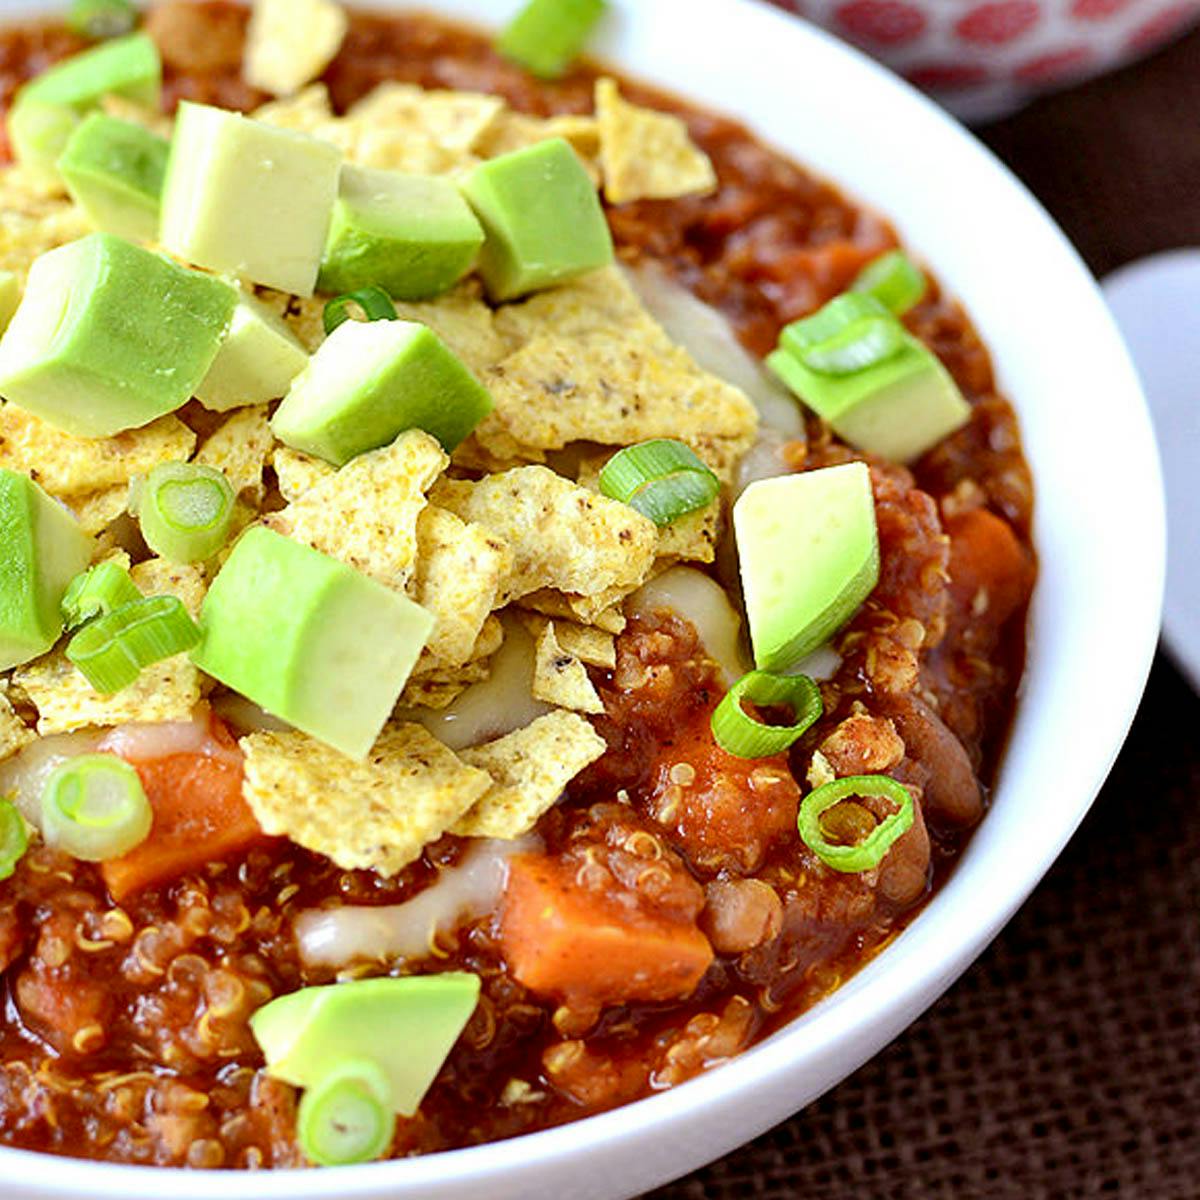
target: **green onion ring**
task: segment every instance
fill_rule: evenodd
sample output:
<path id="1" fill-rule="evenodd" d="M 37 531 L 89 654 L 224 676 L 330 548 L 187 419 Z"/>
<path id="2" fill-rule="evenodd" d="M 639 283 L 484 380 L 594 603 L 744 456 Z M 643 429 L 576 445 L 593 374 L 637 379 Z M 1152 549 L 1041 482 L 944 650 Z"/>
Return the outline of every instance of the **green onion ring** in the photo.
<path id="1" fill-rule="evenodd" d="M 320 1082 L 306 1090 L 298 1106 L 296 1132 L 301 1149 L 309 1160 L 324 1167 L 374 1161 L 387 1151 L 394 1135 L 396 1116 L 392 1105 L 391 1088 L 385 1073 L 377 1063 L 366 1059 L 350 1059 L 331 1069 Z"/>
<path id="2" fill-rule="evenodd" d="M 323 314 L 323 323 L 327 335 L 350 318 L 349 305 L 356 305 L 361 309 L 367 321 L 397 319 L 398 315 L 393 300 L 383 288 L 373 285 L 342 294 L 326 303 Z"/>
<path id="3" fill-rule="evenodd" d="M 712 714 L 711 727 L 715 741 L 727 752 L 741 758 L 751 759 L 770 756 L 784 751 L 803 735 L 821 715 L 823 706 L 819 689 L 812 679 L 804 675 L 786 676 L 755 670 L 741 677 L 724 696 Z M 740 703 L 744 697 L 761 706 L 787 705 L 793 713 L 794 723 L 784 726 L 768 725 L 749 715 Z"/>
<path id="4" fill-rule="evenodd" d="M 136 504 L 140 528 L 147 545 L 160 556 L 174 562 L 202 562 L 216 554 L 227 542 L 236 498 L 233 489 L 221 470 L 194 463 L 170 462 L 160 464 L 153 468 L 139 489 Z"/>
<path id="5" fill-rule="evenodd" d="M 97 616 L 140 598 L 141 594 L 126 569 L 111 561 L 98 564 L 79 574 L 70 583 L 61 603 L 61 610 L 67 630 L 76 628 Z"/>
<path id="6" fill-rule="evenodd" d="M 895 842 L 913 825 L 914 805 L 909 791 L 892 778 L 882 775 L 860 775 L 834 780 L 815 789 L 801 801 L 798 816 L 798 829 L 801 840 L 828 866 L 843 873 L 859 873 L 877 867 Z M 833 844 L 825 837 L 820 820 L 822 814 L 842 801 L 855 796 L 883 798 L 897 805 L 896 810 L 883 819 L 863 841 L 853 845 Z"/>
<path id="7" fill-rule="evenodd" d="M 0 881 L 11 877 L 18 863 L 28 848 L 28 833 L 24 818 L 10 798 L 0 798 Z"/>
<path id="8" fill-rule="evenodd" d="M 42 832 L 47 843 L 81 860 L 99 862 L 121 857 L 145 840 L 151 829 L 153 813 L 136 770 L 125 761 L 111 754 L 88 754 L 72 758 L 55 769 L 47 779 L 41 800 Z"/>
<path id="9" fill-rule="evenodd" d="M 906 332 L 896 317 L 874 297 L 862 293 L 848 292 L 836 297 L 811 316 L 791 323 L 780 334 L 779 347 L 807 369 L 824 375 L 841 376 L 854 374 L 888 360 L 906 345 Z"/>
<path id="10" fill-rule="evenodd" d="M 720 483 L 716 476 L 691 448 L 673 439 L 652 439 L 621 450 L 611 457 L 599 474 L 599 488 L 602 494 L 627 504 L 661 527 L 711 503 L 719 495 Z"/>
<path id="11" fill-rule="evenodd" d="M 868 263 L 851 284 L 850 292 L 870 295 L 898 316 L 908 311 L 921 300 L 927 289 L 927 280 L 920 268 L 901 250 L 894 250 L 885 253 Z"/>
<path id="12" fill-rule="evenodd" d="M 66 19 L 67 27 L 81 36 L 94 40 L 100 40 L 119 36 L 129 32 L 137 25 L 138 15 L 135 6 L 128 0 L 73 0 Z"/>

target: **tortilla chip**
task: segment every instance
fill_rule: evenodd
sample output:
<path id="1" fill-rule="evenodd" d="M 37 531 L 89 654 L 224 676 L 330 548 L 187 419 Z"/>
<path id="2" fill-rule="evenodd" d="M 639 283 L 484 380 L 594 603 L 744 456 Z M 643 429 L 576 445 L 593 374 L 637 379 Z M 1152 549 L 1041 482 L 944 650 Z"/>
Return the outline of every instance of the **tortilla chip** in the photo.
<path id="1" fill-rule="evenodd" d="M 295 92 L 321 74 L 337 54 L 348 28 L 348 18 L 342 8 L 331 0 L 255 0 L 247 31 L 243 62 L 243 76 L 251 86 L 274 95 L 286 95 Z"/>
<path id="2" fill-rule="evenodd" d="M 311 135 L 320 126 L 334 119 L 327 87 L 322 83 L 314 83 L 293 96 L 271 102 L 254 111 L 252 115 L 255 119 L 271 125 Z"/>
<path id="3" fill-rule="evenodd" d="M 626 505 L 589 491 L 541 466 L 525 466 L 472 482 L 441 479 L 431 494 L 432 500 L 466 520 L 484 525 L 507 542 L 514 553 L 512 572 L 504 585 L 502 603 L 546 587 L 588 595 L 609 591 L 625 594 L 639 586 L 651 567 L 658 533 L 653 523 Z"/>
<path id="4" fill-rule="evenodd" d="M 473 153 L 505 108 L 503 99 L 494 95 L 469 91 L 427 90 L 409 83 L 389 82 L 381 84 L 349 109 L 348 118 L 381 127 L 390 127 L 428 138 L 449 151 L 461 154 Z"/>
<path id="5" fill-rule="evenodd" d="M 537 639 L 532 688 L 534 698 L 559 707 L 587 713 L 598 714 L 605 712 L 603 704 L 581 660 L 564 651 L 557 639 L 553 620 L 548 622 Z"/>
<path id="6" fill-rule="evenodd" d="M 6 696 L 0 694 L 0 762 L 17 753 L 36 738 L 36 733 L 17 716 Z"/>
<path id="7" fill-rule="evenodd" d="M 304 492 L 285 509 L 268 517 L 264 523 L 278 532 L 343 561 L 393 589 L 404 591 L 414 572 L 417 547 L 417 521 L 427 502 L 424 494 L 449 461 L 436 440 L 416 428 L 400 434 L 392 445 L 357 456 L 335 473 Z"/>
<path id="8" fill-rule="evenodd" d="M 418 302 L 395 302 L 399 318 L 420 322 L 428 326 L 446 343 L 447 347 L 479 376 L 501 360 L 507 352 L 506 344 L 495 329 L 492 309 L 482 300 L 481 284 L 475 279 L 468 279 L 433 300 Z"/>
<path id="9" fill-rule="evenodd" d="M 426 708 L 437 711 L 447 708 L 470 686 L 487 678 L 489 673 L 486 664 L 471 663 L 450 673 L 437 672 L 423 677 L 410 677 L 400 698 L 399 705 L 406 709 Z"/>
<path id="10" fill-rule="evenodd" d="M 487 772 L 465 764 L 420 725 L 398 724 L 384 729 L 365 762 L 355 762 L 300 732 L 253 734 L 240 741 L 245 757 L 243 794 L 265 832 L 287 836 L 292 841 L 327 857 L 344 869 L 372 869 L 385 876 L 393 875 L 420 856 L 423 846 L 439 837 L 488 790 L 492 781 Z"/>
<path id="11" fill-rule="evenodd" d="M 84 533 L 95 537 L 128 511 L 129 484 L 118 484 L 111 487 L 88 493 L 70 496 L 64 502 L 74 515 Z"/>
<path id="12" fill-rule="evenodd" d="M 159 462 L 188 460 L 195 446 L 196 435 L 175 416 L 167 415 L 141 428 L 129 430 L 108 438 L 90 439 L 67 434 L 11 403 L 0 406 L 0 466 L 26 473 L 54 496 L 79 496 L 128 482 L 135 476 L 145 474 Z"/>
<path id="13" fill-rule="evenodd" d="M 613 205 L 643 199 L 668 199 L 691 194 L 704 194 L 716 190 L 718 179 L 710 159 L 691 140 L 687 125 L 679 117 L 630 104 L 621 97 L 617 83 L 609 78 L 600 78 L 595 83 L 595 108 L 599 131 L 599 156 L 606 200 Z"/>
<path id="14" fill-rule="evenodd" d="M 585 115 L 565 114 L 543 119 L 505 109 L 484 133 L 474 148 L 483 158 L 492 158 L 521 149 L 550 138 L 561 137 L 570 144 L 593 182 L 598 186 L 602 180 L 599 162 L 600 140 L 598 123 L 594 117 Z"/>
<path id="15" fill-rule="evenodd" d="M 156 107 L 145 105 L 115 93 L 109 93 L 100 98 L 99 107 L 107 115 L 129 123 L 138 125 L 169 140 L 173 131 L 173 119 Z"/>
<path id="16" fill-rule="evenodd" d="M 275 444 L 271 461 L 276 475 L 280 492 L 285 501 L 292 503 L 314 486 L 336 474 L 336 468 L 322 460 L 281 444 Z"/>
<path id="17" fill-rule="evenodd" d="M 278 314 L 310 353 L 315 352 L 326 338 L 323 316 L 328 297 L 319 295 L 303 298 L 265 288 L 257 288 L 256 294 L 257 299 Z"/>
<path id="18" fill-rule="evenodd" d="M 177 596 L 194 619 L 198 619 L 202 603 L 207 589 L 202 572 L 198 566 L 171 562 L 162 558 L 152 558 L 131 567 L 131 579 L 146 596 L 169 594 Z"/>
<path id="19" fill-rule="evenodd" d="M 34 260 L 45 252 L 83 236 L 92 230 L 84 213 L 62 194 L 61 181 L 55 176 L 48 185 L 37 176 L 18 167 L 0 168 L 0 269 L 15 272 L 22 284 Z"/>
<path id="20" fill-rule="evenodd" d="M 655 437 L 673 437 L 711 453 L 714 443 L 727 443 L 722 460 L 735 458 L 752 444 L 758 417 L 752 402 L 737 388 L 702 370 L 683 347 L 677 346 L 645 310 L 617 268 L 605 268 L 523 302 L 506 306 L 496 313 L 496 329 L 515 349 L 481 377 L 495 401 L 495 409 L 474 432 L 479 444 L 498 457 L 520 457 L 529 447 L 537 451 L 555 450 L 579 440 L 622 447 Z"/>
<path id="21" fill-rule="evenodd" d="M 585 664 L 610 669 L 615 667 L 616 655 L 614 636 L 599 628 L 566 620 L 553 621 L 541 614 L 530 612 L 520 613 L 521 620 L 535 640 L 540 638 L 548 625 L 553 624 L 555 636 L 564 653 L 574 656 Z"/>
<path id="22" fill-rule="evenodd" d="M 264 491 L 263 471 L 274 444 L 274 438 L 268 422 L 267 405 L 237 409 L 201 445 L 194 458 L 194 462 L 220 470 L 232 487 L 235 495 L 255 506 L 261 503 Z"/>
<path id="23" fill-rule="evenodd" d="M 571 780 L 606 751 L 607 743 L 584 718 L 561 709 L 538 718 L 527 726 L 487 744 L 463 750 L 460 757 L 466 762 L 487 771 L 495 783 L 451 829 L 458 836 L 515 839 L 532 829 L 541 815 L 556 803 Z"/>
<path id="24" fill-rule="evenodd" d="M 608 596 L 590 597 L 564 593 L 550 589 L 543 589 L 521 598 L 519 604 L 522 609 L 591 626 L 614 635 L 622 632 L 627 624 L 620 602 L 606 602 Z"/>
<path id="25" fill-rule="evenodd" d="M 504 540 L 482 524 L 468 523 L 446 510 L 431 504 L 420 513 L 416 527 L 417 549 L 416 569 L 409 592 L 413 599 L 435 617 L 435 625 L 424 650 L 443 665 L 454 666 L 471 660 L 476 644 L 492 610 L 497 606 L 498 591 L 512 570 L 513 554 Z"/>

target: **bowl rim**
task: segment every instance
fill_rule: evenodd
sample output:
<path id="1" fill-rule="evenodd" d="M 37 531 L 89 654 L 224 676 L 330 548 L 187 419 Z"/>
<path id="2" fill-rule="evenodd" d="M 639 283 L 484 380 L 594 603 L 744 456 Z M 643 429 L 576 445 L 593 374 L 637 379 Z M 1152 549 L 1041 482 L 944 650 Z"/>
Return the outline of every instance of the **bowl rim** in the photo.
<path id="1" fill-rule="evenodd" d="M 1106 610 L 1096 626 L 1117 638 L 1105 666 L 1107 694 L 1084 696 L 1095 734 L 1078 747 L 1086 760 L 1065 776 L 1068 802 L 1051 811 L 1029 839 L 1029 855 L 1012 870 L 991 849 L 995 810 L 976 832 L 963 863 L 895 943 L 824 1001 L 738 1057 L 675 1088 L 574 1123 L 495 1143 L 423 1157 L 323 1171 L 237 1173 L 99 1163 L 0 1146 L 0 1197 L 94 1197 L 217 1200 L 235 1187 L 242 1200 L 315 1200 L 335 1193 L 350 1200 L 389 1196 L 452 1197 L 482 1186 L 495 1199 L 528 1195 L 551 1179 L 573 1180 L 572 1196 L 625 1197 L 708 1162 L 797 1110 L 871 1057 L 923 1011 L 981 952 L 1035 886 L 1087 812 L 1127 732 L 1145 684 L 1157 639 L 1165 560 L 1165 518 L 1161 477 L 1145 402 L 1118 331 L 1080 257 L 1024 185 L 951 117 L 878 64 L 836 38 L 758 0 L 688 0 L 689 38 L 712 54 L 723 38 L 760 49 L 764 78 L 796 62 L 843 80 L 853 99 L 886 114 L 886 130 L 904 129 L 904 136 L 872 144 L 884 169 L 913 172 L 900 151 L 927 146 L 931 162 L 945 154 L 971 187 L 992 198 L 991 210 L 1029 241 L 1022 254 L 1052 273 L 1049 299 L 1071 300 L 1069 344 L 1088 352 L 1085 374 L 1107 383 L 1102 414 L 1121 420 L 1120 435 L 1100 429 L 1091 434 L 1105 449 L 1120 445 L 1133 482 L 1125 507 L 1142 536 L 1125 549 L 1131 588 L 1121 596 L 1123 621 Z M 861 195 L 877 193 L 822 129 L 812 130 L 816 151 L 787 148 L 788 129 L 759 106 L 758 82 L 743 76 L 747 98 L 727 81 L 714 99 L 705 83 L 690 86 L 697 63 L 677 61 L 669 27 L 677 0 L 613 0 L 613 13 L 595 54 L 626 73 L 753 124 L 763 137 L 824 174 L 867 210 Z M 1080 528 L 1065 506 L 1047 521 L 1043 482 L 1051 453 L 1040 437 L 1037 457 L 1025 439 L 1038 487 L 1034 537 L 1043 558 L 1043 579 L 1033 604 L 1029 661 L 1014 729 L 997 788 L 998 804 L 1010 802 L 1031 761 L 1050 762 L 1035 739 L 1030 708 L 1052 684 L 1057 656 L 1040 637 L 1061 619 L 1058 604 L 1044 596 L 1047 553 L 1083 562 L 1070 540 Z M 1032 335 L 1000 326 L 1002 309 L 990 301 L 971 264 L 942 266 L 934 237 L 914 242 L 953 293 L 963 296 L 990 349 L 1012 342 L 1015 374 L 1030 368 Z M 498 24 L 519 0 L 373 0 L 374 9 L 429 9 L 479 25 Z M 0 0 L 0 21 L 58 7 Z M 882 200 L 880 206 L 909 242 L 912 224 Z M 579 1172 L 607 1164 L 622 1180 Z M 1096 503 L 1109 516 L 1119 511 L 1103 497 Z M 1005 357 L 994 354 L 1004 392 Z M 1019 740 L 1023 764 L 1011 765 Z M 1018 395 L 1023 432 L 1030 429 Z"/>

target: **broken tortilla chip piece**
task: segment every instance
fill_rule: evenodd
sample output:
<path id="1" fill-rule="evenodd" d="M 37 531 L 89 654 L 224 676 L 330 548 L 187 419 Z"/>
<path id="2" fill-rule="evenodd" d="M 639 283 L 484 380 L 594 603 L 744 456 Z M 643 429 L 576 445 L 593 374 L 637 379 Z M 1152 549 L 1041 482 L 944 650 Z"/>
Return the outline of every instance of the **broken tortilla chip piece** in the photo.
<path id="1" fill-rule="evenodd" d="M 299 732 L 254 733 L 240 742 L 245 756 L 243 794 L 265 832 L 288 837 L 291 841 L 327 857 L 344 869 L 372 869 L 385 876 L 393 875 L 420 856 L 423 847 L 446 832 L 493 784 L 488 772 L 466 764 L 422 727 L 407 723 L 386 727 L 364 762 L 356 762 Z"/>
<path id="2" fill-rule="evenodd" d="M 556 636 L 554 621 L 548 621 L 536 641 L 532 691 L 534 698 L 559 707 L 592 714 L 604 713 L 604 706 L 581 660 L 563 649 Z"/>
<path id="3" fill-rule="evenodd" d="M 221 471 L 231 486 L 235 495 L 256 506 L 261 502 L 263 494 L 263 471 L 274 444 L 274 439 L 268 421 L 266 404 L 236 410 L 202 443 L 194 458 L 195 462 Z"/>
<path id="4" fill-rule="evenodd" d="M 119 484 L 127 484 L 134 476 L 143 475 L 159 462 L 188 460 L 194 448 L 197 436 L 175 416 L 167 415 L 141 428 L 128 430 L 108 438 L 88 439 L 65 433 L 9 402 L 0 406 L 0 465 L 29 475 L 48 492 L 59 497 L 90 493 Z"/>
<path id="5" fill-rule="evenodd" d="M 348 28 L 348 18 L 340 5 L 330 0 L 254 0 L 246 37 L 243 64 L 243 76 L 251 86 L 274 95 L 285 95 L 295 92 L 321 74 L 337 54 Z"/>
<path id="6" fill-rule="evenodd" d="M 16 273 L 22 285 L 33 261 L 43 253 L 81 237 L 91 231 L 91 226 L 82 210 L 65 197 L 54 193 L 61 192 L 61 183 L 56 176 L 50 191 L 33 174 L 18 167 L 0 168 L 0 269 Z"/>
<path id="7" fill-rule="evenodd" d="M 417 547 L 417 521 L 427 502 L 425 492 L 449 462 L 437 441 L 420 429 L 402 432 L 390 446 L 359 455 L 331 476 L 314 485 L 284 509 L 268 517 L 264 523 L 280 533 L 342 561 L 390 587 L 403 592 L 414 571 Z"/>
<path id="8" fill-rule="evenodd" d="M 617 84 L 612 78 L 597 79 L 595 86 L 595 109 L 599 132 L 599 159 L 603 177 L 605 198 L 614 205 L 642 199 L 669 199 L 691 194 L 704 194 L 715 190 L 718 180 L 711 161 L 692 141 L 686 124 L 680 117 L 631 104 L 622 98 Z"/>
<path id="9" fill-rule="evenodd" d="M 513 553 L 513 568 L 504 586 L 502 603 L 546 587 L 590 596 L 599 593 L 627 594 L 642 583 L 652 564 L 658 537 L 655 524 L 626 505 L 587 490 L 539 465 L 517 468 L 473 482 L 440 479 L 430 498 L 467 521 L 484 525 L 507 542 Z"/>
<path id="10" fill-rule="evenodd" d="M 36 738 L 35 732 L 22 721 L 14 711 L 10 702 L 6 696 L 0 694 L 0 762 L 17 753 Z"/>
<path id="11" fill-rule="evenodd" d="M 598 125 L 594 117 L 585 115 L 563 114 L 543 119 L 505 109 L 481 137 L 474 148 L 482 158 L 491 158 L 515 151 L 551 138 L 561 137 L 572 147 L 593 182 L 598 186 L 602 180 L 599 162 L 600 142 Z"/>
<path id="12" fill-rule="evenodd" d="M 323 460 L 281 444 L 276 444 L 273 451 L 271 462 L 275 472 L 280 492 L 285 501 L 292 503 L 314 486 L 336 473 L 336 468 Z"/>
<path id="13" fill-rule="evenodd" d="M 597 598 L 565 593 L 551 589 L 541 589 L 521 598 L 518 605 L 521 609 L 590 626 L 614 635 L 623 632 L 627 622 L 619 602 L 609 601 L 608 594 L 602 593 Z"/>
<path id="14" fill-rule="evenodd" d="M 318 127 L 334 119 L 327 87 L 322 83 L 314 83 L 294 95 L 265 104 L 251 114 L 256 120 L 279 127 L 310 134 Z"/>
<path id="15" fill-rule="evenodd" d="M 495 330 L 493 311 L 482 299 L 481 285 L 477 279 L 468 279 L 442 295 L 431 300 L 414 302 L 395 301 L 398 316 L 402 319 L 415 321 L 430 327 L 474 374 L 480 375 L 504 357 L 507 352 L 506 342 Z"/>
<path id="16" fill-rule="evenodd" d="M 532 829 L 541 815 L 554 805 L 570 781 L 607 750 L 606 742 L 585 719 L 573 713 L 560 710 L 541 716 L 525 727 L 492 742 L 462 751 L 463 761 L 487 771 L 495 783 L 453 827 L 451 831 L 461 836 L 515 839 Z"/>
<path id="17" fill-rule="evenodd" d="M 118 484 L 111 487 L 92 492 L 66 497 L 63 501 L 74 515 L 84 533 L 95 537 L 128 511 L 129 484 Z"/>
<path id="18" fill-rule="evenodd" d="M 427 138 L 437 143 L 449 151 L 463 154 L 476 152 L 481 140 L 506 107 L 502 98 L 488 93 L 433 89 L 427 90 L 411 83 L 385 82 L 353 105 L 347 115 L 348 119 Z"/>
<path id="19" fill-rule="evenodd" d="M 519 612 L 522 622 L 536 640 L 540 638 L 547 625 L 553 623 L 555 636 L 564 652 L 573 656 L 588 665 L 612 669 L 616 662 L 615 636 L 597 627 L 581 624 L 565 619 L 551 622 L 549 617 L 533 612 Z"/>

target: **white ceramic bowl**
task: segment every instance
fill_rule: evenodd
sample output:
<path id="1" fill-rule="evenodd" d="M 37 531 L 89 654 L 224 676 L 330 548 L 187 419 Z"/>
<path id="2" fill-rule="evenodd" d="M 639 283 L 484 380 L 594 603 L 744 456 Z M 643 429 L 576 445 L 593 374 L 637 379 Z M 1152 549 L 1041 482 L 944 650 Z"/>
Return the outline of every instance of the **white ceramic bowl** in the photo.
<path id="1" fill-rule="evenodd" d="M 751 0 L 618 0 L 596 52 L 625 71 L 746 121 L 765 140 L 842 184 L 850 194 L 885 213 L 967 307 L 993 352 L 1002 388 L 1017 402 L 1037 489 L 1035 536 L 1041 559 L 1023 695 L 992 808 L 947 884 L 897 942 L 829 999 L 735 1061 L 668 1092 L 569 1126 L 497 1144 L 420 1159 L 326 1171 L 231 1174 L 109 1166 L 0 1148 L 0 1197 L 10 1200 L 55 1197 L 122 1200 L 282 1200 L 486 1197 L 490 1200 L 623 1200 L 714 1159 L 797 1111 L 870 1058 L 920 1014 L 978 955 L 1041 878 L 1085 814 L 1111 765 L 1140 697 L 1158 632 L 1164 560 L 1164 517 L 1157 455 L 1137 379 L 1098 291 L 1075 252 L 1030 195 L 993 157 L 941 111 L 871 61 L 819 31 Z M 516 7 L 516 0 L 426 0 L 426 6 L 457 17 L 498 24 Z M 0 14 L 29 12 L 29 0 L 0 0 Z"/>

